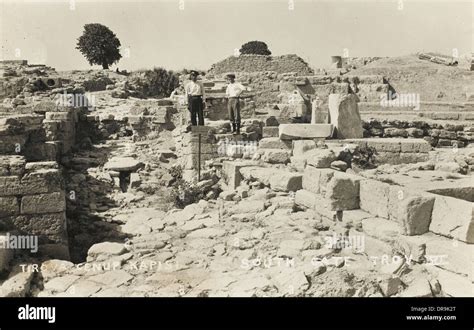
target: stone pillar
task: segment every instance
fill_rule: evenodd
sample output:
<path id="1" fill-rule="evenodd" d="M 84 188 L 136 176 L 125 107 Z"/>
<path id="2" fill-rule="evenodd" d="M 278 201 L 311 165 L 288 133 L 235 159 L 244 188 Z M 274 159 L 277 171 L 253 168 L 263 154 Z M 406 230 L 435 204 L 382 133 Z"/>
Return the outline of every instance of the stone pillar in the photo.
<path id="1" fill-rule="evenodd" d="M 327 110 L 323 110 L 321 106 L 322 102 L 318 97 L 312 101 L 312 109 L 311 124 L 324 123 L 328 123 L 328 114 Z"/>
<path id="2" fill-rule="evenodd" d="M 362 123 L 358 107 L 358 97 L 354 94 L 329 94 L 329 112 L 330 122 L 335 128 L 336 137 L 340 139 L 355 138 L 363 138 L 363 132 Z"/>

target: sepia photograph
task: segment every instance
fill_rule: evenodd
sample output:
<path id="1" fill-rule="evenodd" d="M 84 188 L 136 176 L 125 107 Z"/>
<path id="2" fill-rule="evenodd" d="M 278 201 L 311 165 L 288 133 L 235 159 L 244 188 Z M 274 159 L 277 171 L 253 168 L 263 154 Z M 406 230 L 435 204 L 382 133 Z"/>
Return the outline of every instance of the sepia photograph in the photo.
<path id="1" fill-rule="evenodd" d="M 398 304 L 392 320 L 417 329 L 434 326 L 454 329 L 467 320 L 472 330 L 472 309 L 462 307 L 474 294 L 474 1 L 468 0 L 92 0 L 0 0 L 0 316 L 0 330 L 8 319 L 20 326 L 44 327 L 74 323 L 65 319 L 65 313 L 77 313 L 75 302 L 97 314 L 102 306 L 121 301 L 139 313 L 165 315 L 165 303 L 180 304 L 229 304 L 236 298 L 247 298 L 253 314 L 264 304 L 276 304 L 273 314 L 285 313 L 287 302 L 307 304 L 324 319 L 333 307 L 324 302 L 334 301 L 348 313 Z M 211 312 L 228 318 L 233 307 L 213 307 Z M 108 316 L 127 314 L 127 307 L 119 307 Z M 390 314 L 373 313 L 381 317 L 390 326 Z M 208 314 L 206 306 L 198 315 Z"/>

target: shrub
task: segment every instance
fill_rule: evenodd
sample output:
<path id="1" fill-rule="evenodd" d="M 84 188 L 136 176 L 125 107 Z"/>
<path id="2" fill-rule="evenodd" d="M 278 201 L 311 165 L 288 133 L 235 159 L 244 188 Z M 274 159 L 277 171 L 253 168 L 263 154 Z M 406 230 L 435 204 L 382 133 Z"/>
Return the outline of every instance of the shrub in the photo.
<path id="1" fill-rule="evenodd" d="M 359 167 L 363 169 L 369 169 L 376 168 L 375 162 L 375 158 L 376 150 L 374 147 L 369 147 L 365 146 L 367 147 L 361 147 L 357 148 L 353 155 L 352 160 L 352 164 L 354 164 Z"/>
<path id="2" fill-rule="evenodd" d="M 133 90 L 143 97 L 168 97 L 171 93 L 179 84 L 179 77 L 175 72 L 171 71 L 161 68 L 155 68 L 151 70 L 144 71 L 134 75 L 130 79 L 130 85 Z"/>
<path id="3" fill-rule="evenodd" d="M 265 55 L 271 55 L 271 51 L 269 50 L 267 45 L 265 42 L 259 41 L 249 41 L 241 46 L 240 50 L 240 54 L 244 54 Z"/>

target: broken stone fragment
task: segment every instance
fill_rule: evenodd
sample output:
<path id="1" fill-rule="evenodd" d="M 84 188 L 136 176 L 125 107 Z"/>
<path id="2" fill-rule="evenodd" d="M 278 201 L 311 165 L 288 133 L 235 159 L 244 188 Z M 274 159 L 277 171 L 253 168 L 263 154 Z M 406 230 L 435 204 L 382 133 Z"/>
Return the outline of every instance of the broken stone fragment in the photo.
<path id="1" fill-rule="evenodd" d="M 124 172 L 135 172 L 139 169 L 143 167 L 144 165 L 143 163 L 131 157 L 115 157 L 111 159 L 104 165 L 104 169 L 113 171 Z"/>
<path id="2" fill-rule="evenodd" d="M 33 277 L 34 273 L 30 271 L 24 271 L 26 272 L 20 271 L 12 275 L 1 285 L 0 290 L 0 297 L 24 297 L 29 292 L 30 288 L 31 281 Z"/>

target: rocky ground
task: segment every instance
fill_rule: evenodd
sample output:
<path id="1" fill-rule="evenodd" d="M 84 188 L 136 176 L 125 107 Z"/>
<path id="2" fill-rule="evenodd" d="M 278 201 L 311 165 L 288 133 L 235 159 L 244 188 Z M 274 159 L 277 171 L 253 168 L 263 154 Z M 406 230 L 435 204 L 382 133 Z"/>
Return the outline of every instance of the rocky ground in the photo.
<path id="1" fill-rule="evenodd" d="M 3 290 L 10 290 L 9 295 L 58 296 L 313 296 L 373 297 L 392 296 L 423 296 L 444 295 L 437 278 L 439 269 L 426 261 L 422 246 L 404 243 L 396 229 L 378 219 L 375 227 L 372 221 L 376 218 L 360 210 L 344 211 L 343 216 L 329 220 L 322 209 L 320 213 L 296 209 L 293 194 L 273 191 L 257 182 L 245 184 L 234 191 L 224 190 L 218 199 L 198 202 L 181 209 L 174 208 L 169 195 L 170 169 L 176 160 L 172 158 L 164 159 L 155 151 L 172 148 L 172 139 L 162 136 L 158 139 L 134 144 L 129 137 L 94 145 L 90 151 L 77 153 L 72 160 L 96 159 L 88 163 L 87 172 L 96 179 L 96 187 L 102 186 L 102 199 L 94 198 L 73 228 L 77 231 L 72 245 L 78 249 L 75 263 L 57 260 L 47 260 L 40 265 L 39 271 L 20 271 L 29 263 L 31 268 L 37 261 L 25 259 L 17 262 L 15 269 L 18 273 L 2 285 Z M 104 191 L 103 184 L 107 179 L 100 157 L 111 158 L 118 156 L 134 156 L 146 164 L 140 185 L 125 192 L 113 188 Z M 87 186 L 88 191 L 95 191 L 94 186 Z M 94 237 L 95 241 L 89 241 L 83 237 Z M 438 153 L 448 155 L 449 149 Z"/>

